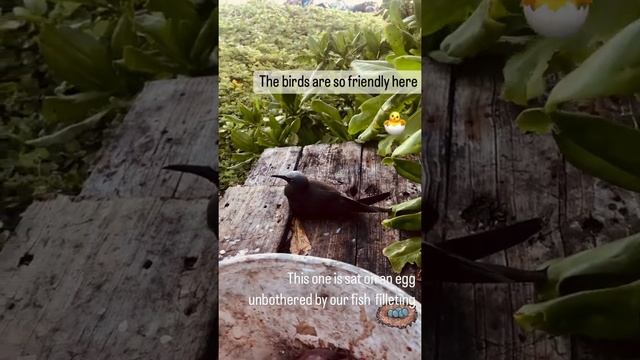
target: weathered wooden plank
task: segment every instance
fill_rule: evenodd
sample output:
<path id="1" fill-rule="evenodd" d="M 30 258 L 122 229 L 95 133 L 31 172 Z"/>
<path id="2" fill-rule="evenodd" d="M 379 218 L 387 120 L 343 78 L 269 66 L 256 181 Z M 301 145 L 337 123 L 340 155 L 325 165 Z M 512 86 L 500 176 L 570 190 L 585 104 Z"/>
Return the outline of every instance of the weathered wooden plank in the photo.
<path id="1" fill-rule="evenodd" d="M 446 181 L 448 172 L 450 103 L 452 82 L 451 68 L 434 62 L 425 57 L 422 60 L 422 83 L 427 85 L 422 93 L 423 99 L 422 140 L 422 150 L 423 176 L 423 210 L 428 206 L 433 206 L 440 215 L 446 213 Z M 448 321 L 444 316 L 444 307 L 447 303 L 440 284 L 424 284 L 423 309 L 426 327 L 425 333 L 427 341 L 423 343 L 423 353 L 426 359 L 435 359 L 439 358 L 440 323 Z M 427 241 L 436 242 L 444 237 L 444 229 L 439 221 L 427 233 L 425 225 L 434 221 L 423 213 L 423 239 Z"/>
<path id="2" fill-rule="evenodd" d="M 528 269 L 536 268 L 547 260 L 564 255 L 561 235 L 559 231 L 560 189 L 563 180 L 558 171 L 562 166 L 562 159 L 551 136 L 523 134 L 514 122 L 521 109 L 498 99 L 495 103 L 493 111 L 496 123 L 496 133 L 498 196 L 509 219 L 524 220 L 537 217 L 545 217 L 548 225 L 541 235 L 532 241 L 525 242 L 506 251 L 506 264 L 514 267 Z M 570 344 L 567 338 L 551 337 L 543 333 L 532 333 L 526 332 L 516 325 L 512 324 L 513 357 L 519 359 L 566 359 L 569 355 Z M 532 285 L 514 284 L 509 286 L 510 308 L 513 312 L 536 297 Z M 501 84 L 501 77 L 498 71 L 493 71 L 497 85 L 495 93 L 496 97 Z"/>
<path id="3" fill-rule="evenodd" d="M 477 63 L 457 68 L 450 86 L 455 87 L 454 98 L 445 99 L 425 93 L 426 110 L 431 107 L 445 111 L 445 100 L 454 112 L 449 122 L 444 114 L 430 114 L 441 122 L 450 124 L 448 129 L 426 122 L 430 118 L 426 113 L 422 123 L 430 141 L 434 136 L 445 140 L 448 133 L 452 136 L 447 142 L 448 151 L 445 156 L 438 156 L 439 145 L 424 141 L 427 159 L 440 158 L 449 163 L 445 175 L 433 174 L 436 181 L 443 181 L 446 190 L 445 213 L 442 234 L 448 238 L 472 231 L 486 230 L 497 225 L 539 216 L 547 217 L 549 225 L 541 236 L 485 260 L 521 268 L 533 268 L 548 260 L 616 239 L 639 230 L 640 222 L 637 195 L 628 193 L 588 176 L 564 163 L 551 137 L 522 134 L 513 121 L 520 109 L 497 99 L 501 80 L 497 69 Z M 534 289 L 528 285 L 449 285 L 431 286 L 433 293 L 426 296 L 427 317 L 437 318 L 433 337 L 428 335 L 435 348 L 426 350 L 428 359 L 503 359 L 607 359 L 638 356 L 637 350 L 622 346 L 616 349 L 601 343 L 563 337 L 552 337 L 543 333 L 525 333 L 511 319 L 513 311 L 534 299 Z M 435 84 L 449 74 L 446 68 L 430 66 L 430 81 Z M 432 188 L 426 195 L 434 197 Z M 436 166 L 430 163 L 429 170 Z"/>
<path id="4" fill-rule="evenodd" d="M 361 184 L 360 174 L 361 168 L 361 146 L 354 143 L 346 143 L 342 144 L 325 144 L 308 146 L 304 147 L 298 165 L 298 169 L 310 178 L 322 181 L 331 185 L 351 197 L 358 197 Z M 338 220 L 303 220 L 303 226 L 312 246 L 309 255 L 329 258 L 353 264 L 356 264 L 356 244 L 358 240 L 366 241 L 358 232 L 358 228 L 362 225 L 363 217 L 368 215 L 362 215 L 352 219 Z"/>
<path id="5" fill-rule="evenodd" d="M 300 156 L 302 148 L 293 146 L 294 147 L 271 148 L 265 149 L 256 163 L 252 168 L 245 182 L 245 185 L 269 185 L 280 186 L 284 185 L 283 180 L 271 177 L 273 174 L 282 174 L 296 169 L 296 165 Z"/>
<path id="6" fill-rule="evenodd" d="M 219 204 L 219 235 L 220 239 L 219 248 L 220 258 L 242 254 L 277 252 L 281 241 L 285 236 L 289 219 L 289 207 L 283 191 L 284 186 L 235 186 L 227 189 Z"/>
<path id="7" fill-rule="evenodd" d="M 52 359 L 80 358 L 84 359 L 143 358 L 166 359 L 203 357 L 208 344 L 209 331 L 215 317 L 217 294 L 215 290 L 216 262 L 215 238 L 203 221 L 207 200 L 160 200 L 148 198 L 95 201 L 85 200 L 74 202 L 65 196 L 52 201 L 33 204 L 25 214 L 14 235 L 0 254 L 0 305 L 4 310 L 0 318 L 0 359 L 15 359 L 22 356 Z"/>
<path id="8" fill-rule="evenodd" d="M 148 83 L 139 95 L 116 134 L 113 141 L 103 148 L 96 166 L 85 183 L 81 195 L 100 198 L 116 196 L 126 197 L 145 196 L 162 196 L 167 197 L 173 195 L 180 180 L 180 189 L 188 189 L 184 194 L 193 198 L 206 197 L 212 194 L 211 187 L 191 176 L 181 178 L 180 174 L 162 170 L 162 166 L 174 163 L 194 163 L 204 165 L 217 166 L 216 140 L 218 135 L 216 118 L 217 100 L 215 93 L 217 86 L 217 78 L 213 77 L 196 78 L 158 81 Z"/>
<path id="9" fill-rule="evenodd" d="M 358 197 L 365 197 L 387 192 L 391 192 L 391 197 L 387 200 L 377 204 L 377 206 L 388 207 L 421 195 L 419 186 L 397 175 L 393 167 L 383 165 L 381 159 L 376 153 L 376 149 L 371 147 L 364 147 L 362 153 L 361 178 L 361 185 Z M 396 275 L 392 270 L 389 262 L 382 252 L 385 247 L 400 239 L 398 231 L 384 228 L 380 223 L 389 216 L 383 213 L 363 215 L 358 226 L 358 234 L 356 242 L 357 253 L 355 265 L 379 275 Z M 413 288 L 402 288 L 420 300 L 419 293 L 419 283 Z M 408 266 L 402 275 L 415 275 L 416 267 Z"/>

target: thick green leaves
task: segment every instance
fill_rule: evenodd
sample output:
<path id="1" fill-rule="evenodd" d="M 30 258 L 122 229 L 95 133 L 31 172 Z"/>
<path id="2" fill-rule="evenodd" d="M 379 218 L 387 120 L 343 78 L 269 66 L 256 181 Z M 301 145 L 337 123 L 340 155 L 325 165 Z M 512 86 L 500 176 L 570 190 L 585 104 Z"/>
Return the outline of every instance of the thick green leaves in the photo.
<path id="1" fill-rule="evenodd" d="M 595 176 L 614 184 L 640 193 L 640 134 L 638 130 L 618 125 L 598 117 L 581 114 L 561 112 L 555 112 L 550 114 L 558 130 L 554 137 L 565 158 L 575 166 L 589 174 Z"/>
<path id="2" fill-rule="evenodd" d="M 418 198 L 411 199 L 407 201 L 392 206 L 392 216 L 394 216 L 406 214 L 416 212 L 421 210 L 421 203 L 422 197 L 416 197 Z"/>
<path id="3" fill-rule="evenodd" d="M 207 62 L 212 52 L 217 45 L 218 29 L 218 11 L 217 7 L 211 14 L 200 30 L 192 48 L 190 52 L 190 58 L 200 64 L 206 65 Z"/>
<path id="4" fill-rule="evenodd" d="M 231 140 L 236 147 L 241 150 L 252 153 L 257 153 L 261 150 L 254 140 L 253 136 L 244 131 L 240 130 L 232 130 L 230 134 Z"/>
<path id="5" fill-rule="evenodd" d="M 579 291 L 592 290 L 623 285 L 640 278 L 640 233 L 635 235 L 587 250 L 565 258 L 552 261 L 547 266 L 548 281 L 540 285 L 537 290 L 542 299 L 547 300 Z"/>
<path id="6" fill-rule="evenodd" d="M 401 241 L 395 242 L 383 249 L 383 253 L 389 260 L 393 269 L 396 273 L 400 273 L 406 264 L 414 264 L 421 267 L 421 237 L 414 237 Z"/>
<path id="7" fill-rule="evenodd" d="M 106 114 L 108 114 L 110 110 L 104 110 L 88 118 L 83 121 L 66 127 L 52 134 L 44 136 L 24 142 L 28 145 L 36 147 L 46 147 L 48 146 L 64 144 L 74 139 L 81 134 L 100 125 Z"/>
<path id="8" fill-rule="evenodd" d="M 194 25 L 185 20 L 174 18 L 166 18 L 160 13 L 155 13 L 150 15 L 141 15 L 136 18 L 136 25 L 139 30 L 153 40 L 158 50 L 173 61 L 180 65 L 185 73 L 193 65 L 190 63 L 189 54 L 190 50 L 195 37 L 194 34 Z"/>
<path id="9" fill-rule="evenodd" d="M 640 90 L 640 48 L 637 44 L 640 34 L 640 18 L 626 27 L 602 46 L 579 67 L 564 78 L 554 87 L 545 106 L 548 111 L 554 110 L 561 103 L 572 100 L 591 98 L 603 96 L 631 94 Z"/>
<path id="10" fill-rule="evenodd" d="M 392 59 L 391 62 L 397 70 L 402 71 L 421 71 L 421 56 L 406 55 L 402 55 L 404 56 L 399 56 Z"/>
<path id="11" fill-rule="evenodd" d="M 423 37 L 436 32 L 450 25 L 461 23 L 475 10 L 480 1 L 478 0 L 432 0 L 426 1 L 422 5 L 422 27 Z"/>
<path id="12" fill-rule="evenodd" d="M 137 42 L 137 38 L 130 15 L 125 13 L 121 16 L 116 25 L 111 38 L 111 48 L 112 52 L 115 57 L 121 57 L 126 46 L 135 46 Z"/>
<path id="13" fill-rule="evenodd" d="M 392 49 L 396 55 L 406 55 L 404 39 L 402 30 L 393 24 L 387 24 L 384 29 L 384 34 L 387 41 Z"/>
<path id="14" fill-rule="evenodd" d="M 406 156 L 404 155 L 416 154 L 421 152 L 421 147 L 422 131 L 418 130 L 412 134 L 399 146 L 393 151 L 392 156 L 393 157 Z"/>
<path id="15" fill-rule="evenodd" d="M 122 89 L 122 85 L 112 65 L 109 50 L 98 40 L 80 30 L 62 26 L 56 27 L 43 23 L 39 38 L 41 51 L 50 70 L 57 76 L 73 84 L 86 91 L 94 91 L 115 92 Z"/>
<path id="16" fill-rule="evenodd" d="M 311 104 L 311 108 L 315 111 L 320 114 L 321 121 L 327 126 L 332 133 L 338 137 L 343 140 L 350 140 L 350 136 L 347 131 L 347 129 L 339 112 L 336 108 L 318 99 L 314 99 Z"/>
<path id="17" fill-rule="evenodd" d="M 370 141 L 376 137 L 384 127 L 384 123 L 388 118 L 388 116 L 391 112 L 400 110 L 406 100 L 416 96 L 404 94 L 394 94 L 384 102 L 369 125 L 362 134 L 360 134 L 356 141 L 362 143 Z"/>
<path id="18" fill-rule="evenodd" d="M 406 214 L 383 220 L 382 225 L 386 227 L 400 230 L 411 231 L 421 231 L 421 211 L 416 213 Z"/>
<path id="19" fill-rule="evenodd" d="M 394 66 L 386 61 L 380 60 L 367 60 L 369 61 L 361 60 L 355 60 L 350 65 L 351 69 L 359 73 L 370 72 L 382 71 L 386 71 L 393 70 Z"/>
<path id="20" fill-rule="evenodd" d="M 506 29 L 506 25 L 492 18 L 492 4 L 491 0 L 483 0 L 471 16 L 459 27 L 441 42 L 440 49 L 447 57 L 457 59 L 463 59 L 469 57 L 474 56 L 484 50 L 490 45 L 496 42 Z"/>
<path id="21" fill-rule="evenodd" d="M 146 73 L 157 75 L 161 74 L 177 72 L 179 69 L 177 65 L 172 63 L 168 63 L 154 53 L 148 53 L 131 46 L 125 46 L 123 53 L 123 63 L 129 70 Z"/>
<path id="22" fill-rule="evenodd" d="M 617 340 L 637 338 L 640 333 L 640 322 L 637 317 L 640 312 L 640 280 L 626 285 L 617 287 L 579 292 L 542 303 L 525 305 L 516 312 L 515 319 L 520 326 L 530 330 L 542 330 L 557 335 L 581 335 L 596 339 L 606 339 Z"/>
<path id="23" fill-rule="evenodd" d="M 198 22 L 198 16 L 193 1 L 187 0 L 149 0 L 147 7 L 150 11 L 155 11 L 163 13 L 166 19 L 183 19 L 193 23 Z"/>
<path id="24" fill-rule="evenodd" d="M 349 134 L 354 135 L 366 129 L 372 121 L 377 117 L 380 110 L 383 105 L 389 99 L 391 95 L 387 94 L 383 94 L 369 99 L 360 105 L 358 113 L 352 117 L 349 123 L 348 130 Z M 379 116 L 384 117 L 385 116 L 384 111 Z"/>
<path id="25" fill-rule="evenodd" d="M 388 157 L 383 160 L 384 165 L 393 165 L 399 175 L 407 179 L 417 183 L 421 183 L 422 172 L 422 168 L 420 163 L 416 161 L 407 160 L 398 158 L 392 158 Z"/>
<path id="26" fill-rule="evenodd" d="M 108 94 L 100 92 L 87 92 L 64 96 L 54 96 L 46 97 L 43 102 L 42 113 L 48 122 L 54 124 L 60 123 L 71 124 L 86 118 L 90 113 L 103 107 L 108 103 L 109 98 Z"/>
<path id="27" fill-rule="evenodd" d="M 521 131 L 526 133 L 545 134 L 549 133 L 553 128 L 553 122 L 551 118 L 539 108 L 532 108 L 523 111 L 517 118 L 516 122 L 518 126 Z"/>
<path id="28" fill-rule="evenodd" d="M 511 57 L 507 62 L 503 70 L 504 80 L 502 95 L 504 99 L 520 105 L 526 105 L 529 100 L 540 96 L 544 93 L 546 83 L 544 75 L 549 66 L 549 63 L 558 49 L 559 41 L 555 39 L 539 39 L 529 44 L 525 50 Z"/>

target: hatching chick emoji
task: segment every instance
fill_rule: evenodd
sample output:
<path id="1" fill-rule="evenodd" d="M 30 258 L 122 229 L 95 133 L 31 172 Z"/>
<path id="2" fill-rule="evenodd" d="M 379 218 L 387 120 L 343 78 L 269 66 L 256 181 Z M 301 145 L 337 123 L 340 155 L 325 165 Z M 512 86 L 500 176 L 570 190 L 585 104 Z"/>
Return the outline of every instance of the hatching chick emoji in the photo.
<path id="1" fill-rule="evenodd" d="M 389 117 L 389 119 L 384 122 L 384 127 L 387 133 L 391 135 L 398 135 L 402 133 L 405 129 L 406 125 L 406 121 L 400 118 L 400 112 L 392 112 Z"/>

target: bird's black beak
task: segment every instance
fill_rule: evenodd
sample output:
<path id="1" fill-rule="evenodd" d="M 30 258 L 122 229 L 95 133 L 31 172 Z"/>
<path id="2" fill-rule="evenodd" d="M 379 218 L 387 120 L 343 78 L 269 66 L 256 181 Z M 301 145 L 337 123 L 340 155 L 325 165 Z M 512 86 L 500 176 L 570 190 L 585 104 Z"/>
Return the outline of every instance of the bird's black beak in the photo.
<path id="1" fill-rule="evenodd" d="M 271 177 L 279 178 L 284 180 L 288 182 L 289 180 L 289 178 L 285 175 L 272 175 Z"/>

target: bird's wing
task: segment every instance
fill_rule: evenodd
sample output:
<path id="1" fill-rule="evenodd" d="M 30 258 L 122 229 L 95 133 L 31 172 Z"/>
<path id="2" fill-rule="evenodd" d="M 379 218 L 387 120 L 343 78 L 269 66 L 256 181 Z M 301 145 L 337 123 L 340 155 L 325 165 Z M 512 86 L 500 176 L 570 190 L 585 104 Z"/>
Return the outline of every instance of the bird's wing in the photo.
<path id="1" fill-rule="evenodd" d="M 314 190 L 315 195 L 321 197 L 326 201 L 338 205 L 343 209 L 349 212 L 386 212 L 390 210 L 388 209 L 372 206 L 364 202 L 360 202 L 345 195 L 343 193 L 331 186 L 320 182 L 310 180 L 310 185 Z"/>

